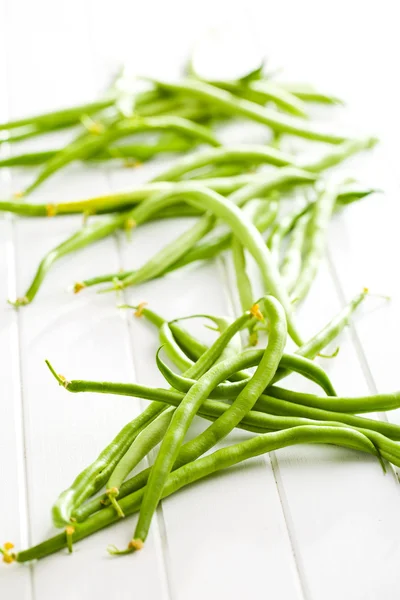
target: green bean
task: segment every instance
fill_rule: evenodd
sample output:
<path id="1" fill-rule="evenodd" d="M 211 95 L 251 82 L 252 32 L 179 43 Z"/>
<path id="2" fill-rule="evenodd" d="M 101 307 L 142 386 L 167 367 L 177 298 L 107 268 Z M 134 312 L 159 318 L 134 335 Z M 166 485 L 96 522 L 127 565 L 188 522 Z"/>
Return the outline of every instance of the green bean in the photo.
<path id="1" fill-rule="evenodd" d="M 386 411 L 400 408 L 400 392 L 382 394 L 378 394 L 373 396 L 349 397 L 319 397 L 312 394 L 302 393 L 283 389 L 272 385 L 267 391 L 268 395 L 284 400 L 309 407 L 322 409 L 335 412 L 348 413 L 365 413 Z"/>
<path id="2" fill-rule="evenodd" d="M 233 266 L 235 274 L 237 291 L 238 291 L 239 299 L 242 311 L 249 310 L 253 303 L 254 296 L 251 282 L 246 269 L 246 259 L 243 247 L 239 241 L 235 238 L 233 238 L 231 248 L 232 250 Z M 256 331 L 254 325 L 249 325 L 248 329 L 249 333 L 249 345 L 256 345 L 258 340 Z"/>
<path id="3" fill-rule="evenodd" d="M 41 127 L 48 128 L 61 123 L 79 123 L 81 117 L 86 114 L 87 115 L 93 114 L 98 112 L 113 105 L 115 98 L 111 97 L 99 101 L 81 105 L 71 108 L 64 109 L 43 114 L 22 118 L 4 123 L 0 123 L 0 130 L 8 130 L 29 125 L 41 128 Z"/>
<path id="4" fill-rule="evenodd" d="M 205 166 L 229 162 L 240 162 L 261 163 L 272 164 L 278 166 L 292 165 L 294 160 L 291 156 L 268 146 L 250 145 L 242 145 L 218 148 L 205 150 L 182 158 L 169 169 L 163 172 L 152 180 L 155 181 L 172 181 L 180 179 L 185 174 Z"/>
<path id="5" fill-rule="evenodd" d="M 381 192 L 381 190 L 374 188 L 363 187 L 358 184 L 347 184 L 340 188 L 338 199 L 337 199 L 340 204 L 345 205 L 364 198 L 372 194 Z"/>
<path id="6" fill-rule="evenodd" d="M 189 359 L 196 360 L 207 350 L 207 347 L 194 337 L 184 328 L 180 325 L 178 321 L 170 321 L 168 324 L 169 328 L 180 347 Z M 137 312 L 134 314 L 139 317 L 143 316 L 159 329 L 166 321 L 155 312 L 147 308 L 142 306 L 138 312 L 137 308 L 139 307 L 127 307 L 131 308 L 135 308 Z"/>
<path id="7" fill-rule="evenodd" d="M 181 348 L 185 353 L 191 360 L 195 361 L 207 350 L 207 346 L 203 344 L 198 340 L 192 336 L 183 328 L 175 321 L 171 321 L 173 322 L 169 322 L 169 326 L 175 339 Z"/>
<path id="8" fill-rule="evenodd" d="M 165 134 L 164 137 L 155 143 L 129 144 L 109 146 L 105 148 L 100 152 L 90 156 L 85 159 L 91 161 L 118 160 L 135 159 L 139 161 L 145 161 L 160 153 L 169 152 L 179 152 L 187 150 L 191 148 L 191 144 L 185 140 Z M 41 165 L 53 157 L 63 149 L 58 149 L 22 154 L 5 158 L 0 160 L 0 168 L 4 167 L 33 166 Z"/>
<path id="9" fill-rule="evenodd" d="M 197 361 L 202 354 L 208 350 L 208 347 L 203 344 L 189 333 L 186 329 L 179 324 L 179 318 L 178 320 L 170 321 L 168 323 L 169 328 L 180 347 L 183 350 L 187 357 L 193 361 Z M 154 325 L 159 330 L 166 320 L 152 310 L 148 309 L 144 304 L 138 305 L 140 306 L 121 305 L 120 308 L 130 308 L 135 310 L 135 317 L 143 317 Z"/>
<path id="10" fill-rule="evenodd" d="M 352 316 L 355 311 L 365 299 L 368 293 L 368 289 L 364 288 L 362 292 L 354 297 L 327 325 L 307 342 L 298 348 L 295 353 L 307 358 L 312 359 L 316 357 L 326 346 L 338 336 L 349 323 Z M 290 374 L 287 370 L 279 369 L 274 379 L 274 383 Z"/>
<path id="11" fill-rule="evenodd" d="M 339 104 L 340 105 L 344 104 L 342 100 L 334 96 L 325 93 L 318 90 L 309 84 L 279 82 L 279 86 L 292 94 L 296 96 L 300 99 L 305 102 L 314 102 L 318 103 L 335 105 Z"/>
<path id="12" fill-rule="evenodd" d="M 339 421 L 353 427 L 365 429 L 370 429 L 394 440 L 400 440 L 400 428 L 396 425 L 364 417 L 357 416 L 346 413 L 333 411 L 300 405 L 294 402 L 290 402 L 282 399 L 278 399 L 271 396 L 262 394 L 254 407 L 256 411 L 266 412 L 278 415 L 288 415 L 294 417 L 301 417 L 326 421 Z"/>
<path id="13" fill-rule="evenodd" d="M 246 185 L 243 186 L 230 196 L 230 200 L 235 204 L 240 207 L 250 200 L 262 197 L 275 190 L 287 185 L 298 184 L 302 183 L 307 184 L 312 183 L 316 180 L 316 176 L 301 169 L 293 167 L 284 167 L 271 173 L 267 173 L 259 178 L 255 178 Z"/>
<path id="14" fill-rule="evenodd" d="M 164 116 L 144 118 L 135 116 L 129 119 L 123 120 L 117 123 L 110 133 L 112 139 L 118 139 L 137 132 L 153 130 L 162 130 L 177 132 L 201 142 L 209 144 L 213 146 L 220 146 L 220 143 L 208 128 L 192 121 L 187 118 L 179 116 Z"/>
<path id="15" fill-rule="evenodd" d="M 182 177 L 182 181 L 191 181 L 195 180 L 200 182 L 205 179 L 214 178 L 212 179 L 219 178 L 232 177 L 247 174 L 251 175 L 254 171 L 253 166 L 248 163 L 238 163 L 222 163 L 213 167 L 213 166 L 193 171 Z"/>
<path id="16" fill-rule="evenodd" d="M 147 199 L 154 194 L 175 190 L 179 184 L 183 186 L 193 182 L 154 182 L 141 185 L 129 192 L 122 192 L 114 194 L 110 194 L 82 200 L 49 204 L 40 204 L 14 201 L 0 201 L 0 211 L 7 211 L 24 216 L 35 217 L 82 213 L 91 214 L 116 211 L 128 208 L 137 203 Z M 202 186 L 221 193 L 230 193 L 255 180 L 265 182 L 264 187 L 268 192 L 268 188 L 273 188 L 290 180 L 297 181 L 301 180 L 308 181 L 313 181 L 316 177 L 294 168 L 291 172 L 285 172 L 284 177 L 258 174 L 240 176 L 229 178 L 219 178 L 200 181 Z"/>
<path id="17" fill-rule="evenodd" d="M 191 367 L 193 363 L 180 348 L 180 346 L 176 342 L 170 329 L 168 322 L 164 322 L 159 329 L 160 342 L 163 346 L 167 355 L 170 359 L 177 367 L 183 371 L 185 371 Z"/>
<path id="18" fill-rule="evenodd" d="M 288 133 L 316 141 L 322 141 L 337 144 L 346 140 L 347 137 L 324 131 L 303 121 L 260 106 L 253 102 L 233 96 L 232 94 L 224 90 L 219 89 L 209 84 L 191 79 L 174 84 L 152 80 L 159 87 L 168 91 L 191 96 L 220 107 L 231 114 L 244 116 L 268 126 L 277 131 Z"/>
<path id="19" fill-rule="evenodd" d="M 280 251 L 280 247 L 285 236 L 292 231 L 299 219 L 309 212 L 313 209 L 315 210 L 316 201 L 314 199 L 303 206 L 297 207 L 278 222 L 272 230 L 267 242 L 268 246 L 277 259 Z M 372 193 L 379 191 L 372 188 L 368 188 L 353 184 L 342 184 L 339 189 L 334 209 L 338 209 L 342 205 L 364 198 Z"/>
<path id="20" fill-rule="evenodd" d="M 344 160 L 361 151 L 373 148 L 378 143 L 378 139 L 374 137 L 355 139 L 349 140 L 331 149 L 330 153 L 323 155 L 320 159 L 316 159 L 313 163 L 306 162 L 306 166 L 303 166 L 302 161 L 300 161 L 300 166 L 312 172 L 319 172 L 340 164 Z"/>
<path id="21" fill-rule="evenodd" d="M 27 153 L 19 155 L 7 157 L 0 160 L 0 168 L 7 168 L 17 166 L 36 166 L 42 164 L 54 156 L 57 150 L 51 150 L 45 151 L 31 153 Z"/>
<path id="22" fill-rule="evenodd" d="M 279 368 L 296 372 L 320 386 L 329 397 L 336 396 L 335 390 L 326 372 L 318 365 L 311 360 L 294 354 L 288 354 L 284 353 L 281 358 Z M 187 393 L 196 382 L 194 376 L 190 377 L 179 375 L 172 371 L 161 359 L 158 352 L 156 358 L 158 368 L 170 386 L 179 391 Z M 251 376 L 249 374 L 246 379 L 231 383 L 221 383 L 211 392 L 209 397 L 218 399 L 227 398 L 235 398 L 247 384 Z M 251 352 L 258 353 L 259 363 L 263 356 L 265 350 L 256 350 Z M 243 359 L 245 363 L 246 358 L 244 352 Z"/>
<path id="23" fill-rule="evenodd" d="M 168 427 L 174 412 L 176 408 L 170 407 L 156 417 L 133 441 L 131 445 L 116 466 L 107 483 L 107 494 L 110 500 L 120 517 L 125 517 L 116 499 L 119 493 L 119 489 L 126 477 L 147 455 L 162 439 Z"/>
<path id="24" fill-rule="evenodd" d="M 232 252 L 233 262 L 236 278 L 236 282 L 242 311 L 249 310 L 252 306 L 254 297 L 249 277 L 246 270 L 246 261 L 243 247 L 238 240 L 234 238 L 232 241 Z"/>
<path id="25" fill-rule="evenodd" d="M 303 206 L 297 207 L 278 221 L 272 229 L 268 238 L 267 244 L 278 265 L 281 246 L 283 240 L 287 234 L 291 232 L 298 222 L 303 217 L 309 212 L 310 208 L 313 204 L 309 202 Z"/>
<path id="26" fill-rule="evenodd" d="M 152 468 L 132 542 L 133 546 L 144 543 L 148 533 L 152 517 L 162 496 L 162 492 L 168 476 L 172 469 L 190 424 L 203 402 L 218 383 L 222 382 L 228 375 L 240 369 L 232 369 L 233 365 L 238 364 L 238 358 L 232 358 L 214 366 L 198 380 L 187 394 L 175 412 L 161 445 L 156 459 Z M 217 422 L 197 438 L 199 452 L 198 456 L 211 447 L 234 428 L 236 423 L 240 421 L 252 407 L 261 392 L 272 378 L 278 366 L 286 341 L 286 323 L 284 309 L 274 297 L 265 297 L 263 302 L 271 327 L 267 348 L 255 374 L 230 408 Z"/>
<path id="27" fill-rule="evenodd" d="M 302 269 L 292 293 L 292 297 L 298 302 L 304 298 L 308 292 L 313 282 L 326 245 L 326 234 L 333 212 L 337 197 L 338 186 L 331 183 L 327 185 L 326 189 L 321 192 L 313 207 L 308 226 L 305 252 Z"/>
<path id="28" fill-rule="evenodd" d="M 172 190 L 164 195 L 164 200 L 176 201 L 176 196 L 183 194 L 185 202 L 204 208 L 223 220 L 231 227 L 232 231 L 255 259 L 261 272 L 266 289 L 280 301 L 284 307 L 287 316 L 289 332 L 295 343 L 301 344 L 299 335 L 296 329 L 291 315 L 292 307 L 286 291 L 281 281 L 280 275 L 276 266 L 272 260 L 260 234 L 254 225 L 248 220 L 240 209 L 232 203 L 227 201 L 220 195 L 210 190 L 204 189 L 197 184 L 182 182 L 174 184 Z M 124 278 L 119 286 L 124 287 L 128 286 L 129 278 Z M 143 207 L 139 206 L 137 210 Z"/>
<path id="29" fill-rule="evenodd" d="M 302 426 L 275 433 L 267 433 L 219 450 L 196 461 L 192 464 L 186 465 L 169 474 L 166 484 L 162 492 L 162 498 L 167 497 L 179 489 L 211 474 L 253 457 L 288 446 L 301 443 L 328 443 L 363 451 L 375 456 L 379 455 L 373 443 L 361 433 L 349 428 Z M 74 541 L 78 541 L 116 522 L 119 518 L 113 508 L 107 508 L 91 516 L 88 520 L 77 527 L 74 536 Z M 18 562 L 25 562 L 46 557 L 66 547 L 66 534 L 60 534 L 40 544 L 24 551 L 19 552 L 13 557 Z M 121 500 L 121 507 L 126 515 L 132 514 L 141 508 L 145 490 L 139 490 Z M 137 549 L 142 547 L 137 543 Z"/>
<path id="30" fill-rule="evenodd" d="M 302 260 L 302 250 L 308 223 L 310 218 L 308 214 L 304 214 L 294 223 L 293 227 L 283 261 L 280 268 L 281 274 L 289 293 L 291 292 L 297 281 L 301 270 Z"/>
<path id="31" fill-rule="evenodd" d="M 244 83 L 238 82 L 217 82 L 213 84 L 218 87 L 226 90 L 234 94 L 258 104 L 264 104 L 268 102 L 273 102 L 279 108 L 289 113 L 298 117 L 307 118 L 307 113 L 306 108 L 303 102 L 297 97 L 277 84 L 270 80 L 257 80 Z"/>
<path id="32" fill-rule="evenodd" d="M 163 274 L 167 268 L 181 258 L 193 245 L 197 241 L 203 237 L 213 226 L 215 222 L 215 218 L 210 214 L 197 222 L 193 228 L 185 232 L 158 252 L 148 261 L 136 271 L 117 280 L 116 287 L 122 288 L 148 280 Z M 138 223 L 138 215 L 143 205 L 131 211 L 132 218 Z M 159 196 L 158 200 L 163 203 L 163 196 Z M 159 209 L 156 205 L 152 210 L 154 212 Z M 145 207 L 148 211 L 150 205 L 148 202 Z M 155 195 L 151 200 L 157 201 Z M 165 197 L 169 200 L 169 195 Z M 144 217 L 141 217 L 142 222 Z"/>
<path id="33" fill-rule="evenodd" d="M 200 217 L 204 215 L 204 211 L 202 211 L 192 206 L 186 205 L 182 203 L 178 203 L 162 210 L 153 216 L 152 220 L 163 220 L 167 219 Z"/>
<path id="34" fill-rule="evenodd" d="M 197 244 L 169 269 L 174 270 L 196 261 L 214 258 L 219 253 L 229 248 L 233 237 L 231 232 L 223 232 L 205 240 Z M 273 199 L 267 202 L 263 202 L 263 214 L 257 213 L 254 218 L 254 224 L 260 232 L 265 231 L 274 221 L 278 213 L 279 203 Z"/>
<path id="35" fill-rule="evenodd" d="M 96 241 L 103 239 L 108 236 L 120 227 L 130 223 L 131 217 L 133 211 L 128 211 L 108 218 L 104 220 L 97 221 L 83 227 L 70 237 L 46 254 L 40 263 L 33 279 L 29 287 L 24 296 L 16 299 L 12 304 L 17 307 L 29 304 L 35 297 L 43 281 L 53 264 L 63 256 L 79 249 L 83 248 Z"/>
<path id="36" fill-rule="evenodd" d="M 211 259 L 224 250 L 228 248 L 231 243 L 232 237 L 232 233 L 228 231 L 217 234 L 209 239 L 205 238 L 204 241 L 195 245 L 178 260 L 168 266 L 162 274 L 167 273 L 180 268 L 194 261 Z M 263 202 L 263 213 L 257 211 L 254 217 L 254 224 L 260 232 L 265 231 L 273 222 L 278 212 L 279 205 L 276 200 L 271 200 L 267 203 Z M 111 273 L 87 279 L 79 284 L 79 290 L 83 287 L 87 287 L 117 280 L 123 280 L 127 277 L 135 274 L 138 271 L 127 271 L 125 272 Z"/>
<path id="37" fill-rule="evenodd" d="M 112 142 L 125 136 L 143 131 L 158 130 L 176 131 L 198 140 L 217 146 L 220 144 L 207 128 L 180 117 L 161 117 L 143 118 L 137 117 L 122 120 L 107 128 L 92 135 L 81 136 L 65 147 L 46 163 L 34 182 L 24 191 L 25 196 L 30 193 L 57 171 L 73 161 L 78 160 L 83 160 L 99 151 Z"/>

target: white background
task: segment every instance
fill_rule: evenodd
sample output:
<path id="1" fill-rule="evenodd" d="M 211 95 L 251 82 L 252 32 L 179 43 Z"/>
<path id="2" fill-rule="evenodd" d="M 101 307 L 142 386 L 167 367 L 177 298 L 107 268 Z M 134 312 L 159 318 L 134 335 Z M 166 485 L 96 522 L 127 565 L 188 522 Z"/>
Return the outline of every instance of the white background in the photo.
<path id="1" fill-rule="evenodd" d="M 211 26 L 229 22 L 250 29 L 273 66 L 284 66 L 287 79 L 307 80 L 348 100 L 344 115 L 331 115 L 351 128 L 379 135 L 381 143 L 374 152 L 351 161 L 352 174 L 385 192 L 348 208 L 331 226 L 328 258 L 298 319 L 304 336 L 311 335 L 363 287 L 393 296 L 390 304 L 370 300 L 340 341 L 339 357 L 325 363 L 340 394 L 362 394 L 399 388 L 400 282 L 398 272 L 398 152 L 399 126 L 397 2 L 388 0 L 319 2 L 315 0 L 268 2 L 95 1 L 3 0 L 0 4 L 0 120 L 91 100 L 99 94 L 118 63 L 129 60 L 138 73 L 170 74 L 182 64 L 193 40 Z M 104 551 L 108 543 L 125 546 L 135 523 L 131 518 L 78 544 L 72 556 L 61 553 L 34 565 L 0 569 L 1 598 L 32 600 L 95 598 L 189 600 L 257 597 L 278 600 L 397 600 L 400 580 L 400 518 L 398 484 L 393 471 L 384 476 L 377 461 L 336 447 L 295 447 L 259 459 L 185 490 L 161 504 L 144 552 L 114 560 Z M 86 276 L 141 264 L 188 223 L 146 225 L 135 232 L 131 243 L 111 238 L 60 262 L 52 271 L 34 303 L 16 313 L 5 302 L 25 290 L 42 255 L 80 226 L 80 217 L 28 221 L 1 216 L 0 221 L 0 541 L 12 540 L 21 549 L 52 534 L 50 507 L 57 495 L 146 403 L 134 399 L 91 395 L 69 395 L 51 379 L 42 361 L 47 357 L 68 377 L 162 384 L 153 361 L 158 338 L 149 326 L 115 310 L 115 297 L 86 292 L 73 298 L 68 285 Z M 194 267 L 128 291 L 128 301 L 146 300 L 168 318 L 201 311 L 222 314 L 232 312 L 232 287 L 222 261 Z M 44 185 L 34 196 L 42 201 L 76 198 L 130 186 L 149 177 L 149 170 L 102 170 L 73 166 Z M 33 174 L 0 171 L 0 194 L 3 199 L 26 185 Z M 386 418 L 400 424 L 400 412 L 391 412 Z M 46 147 L 49 141 L 29 143 L 29 149 Z"/>

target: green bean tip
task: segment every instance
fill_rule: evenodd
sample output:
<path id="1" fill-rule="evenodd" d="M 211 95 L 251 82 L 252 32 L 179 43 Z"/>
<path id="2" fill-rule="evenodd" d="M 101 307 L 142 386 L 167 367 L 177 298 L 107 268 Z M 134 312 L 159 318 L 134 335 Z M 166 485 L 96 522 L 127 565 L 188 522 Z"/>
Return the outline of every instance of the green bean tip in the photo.
<path id="1" fill-rule="evenodd" d="M 80 291 L 86 287 L 85 283 L 79 281 L 75 283 L 73 289 L 74 294 L 76 294 L 80 292 Z"/>
<path id="2" fill-rule="evenodd" d="M 110 502 L 118 515 L 121 519 L 125 517 L 125 515 L 118 502 L 116 498 L 119 494 L 119 490 L 116 486 L 106 490 L 106 493 Z"/>
<path id="3" fill-rule="evenodd" d="M 143 548 L 144 544 L 142 540 L 138 539 L 132 539 L 129 543 L 127 548 L 124 550 L 120 550 L 114 545 L 109 545 L 107 548 L 108 553 L 114 556 L 117 555 L 125 555 L 130 554 L 134 552 Z"/>
<path id="4" fill-rule="evenodd" d="M 9 304 L 15 308 L 20 308 L 18 307 L 24 306 L 30 303 L 30 300 L 25 296 L 24 296 L 16 299 L 15 301 L 7 300 L 8 304 Z"/>
<path id="5" fill-rule="evenodd" d="M 51 364 L 49 360 L 45 359 L 45 363 L 53 375 L 60 385 L 66 388 L 67 388 L 70 382 L 62 375 L 57 373 L 54 368 Z"/>
<path id="6" fill-rule="evenodd" d="M 9 551 L 14 548 L 14 544 L 10 542 L 5 542 L 3 546 L 1 547 L 0 548 L 0 554 L 2 554 L 3 560 L 4 563 L 9 564 L 13 563 L 16 559 L 16 557 L 15 553 Z"/>

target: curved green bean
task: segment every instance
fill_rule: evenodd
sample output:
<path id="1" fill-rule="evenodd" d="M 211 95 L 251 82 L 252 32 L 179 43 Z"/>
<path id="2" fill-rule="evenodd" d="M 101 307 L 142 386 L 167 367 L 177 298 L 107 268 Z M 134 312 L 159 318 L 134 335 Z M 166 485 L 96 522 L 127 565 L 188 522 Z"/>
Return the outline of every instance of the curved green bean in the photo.
<path id="1" fill-rule="evenodd" d="M 25 295 L 10 303 L 17 307 L 29 304 L 35 297 L 43 281 L 53 264 L 63 256 L 79 249 L 83 248 L 96 241 L 103 239 L 121 227 L 128 226 L 131 220 L 133 211 L 129 211 L 108 218 L 86 225 L 66 240 L 47 253 L 40 263 L 32 281 Z"/>
<path id="2" fill-rule="evenodd" d="M 331 183 L 326 188 L 319 196 L 313 207 L 308 225 L 306 241 L 306 245 L 302 268 L 295 286 L 292 291 L 292 296 L 297 302 L 302 300 L 308 292 L 314 280 L 325 249 L 326 241 L 326 234 L 333 212 L 337 198 L 338 192 L 338 186 Z"/>
<path id="3" fill-rule="evenodd" d="M 262 79 L 246 82 L 214 82 L 214 85 L 230 92 L 233 94 L 259 104 L 263 105 L 270 101 L 282 110 L 298 117 L 307 118 L 307 112 L 305 104 L 296 96 L 271 80 Z"/>
<path id="4" fill-rule="evenodd" d="M 344 101 L 339 98 L 321 91 L 309 84 L 301 83 L 297 83 L 279 82 L 279 86 L 292 94 L 296 96 L 304 102 L 311 102 L 334 105 L 343 105 Z"/>
<path id="5" fill-rule="evenodd" d="M 243 247 L 237 239 L 233 238 L 231 248 L 232 252 L 233 264 L 235 274 L 237 290 L 242 311 L 249 310 L 253 304 L 254 296 L 251 282 L 246 269 L 246 259 Z M 249 341 L 250 345 L 257 345 L 257 334 L 253 327 L 249 325 Z"/>
<path id="6" fill-rule="evenodd" d="M 294 223 L 284 257 L 280 269 L 282 277 L 290 294 L 297 281 L 301 271 L 302 261 L 302 251 L 308 223 L 310 218 L 308 214 L 304 214 Z"/>
<path id="7" fill-rule="evenodd" d="M 39 115 L 26 117 L 4 123 L 0 123 L 0 130 L 8 130 L 18 128 L 29 125 L 32 126 L 48 128 L 55 125 L 75 123 L 79 123 L 82 115 L 87 115 L 94 114 L 113 105 L 115 101 L 115 97 L 110 97 L 102 100 L 73 107 L 59 110 Z"/>
<path id="8" fill-rule="evenodd" d="M 175 409 L 174 407 L 170 407 L 160 414 L 144 429 L 143 429 L 133 441 L 131 445 L 117 464 L 107 483 L 107 494 L 116 511 L 121 517 L 125 516 L 116 500 L 119 493 L 119 489 L 126 477 L 147 455 L 162 439 L 169 425 Z"/>
<path id="9" fill-rule="evenodd" d="M 209 84 L 192 79 L 188 79 L 177 83 L 172 83 L 162 82 L 158 80 L 151 80 L 160 88 L 172 92 L 191 96 L 220 107 L 227 112 L 247 117 L 255 121 L 266 125 L 277 131 L 291 134 L 308 139 L 330 143 L 338 144 L 346 140 L 346 136 L 340 135 L 320 129 L 300 119 L 297 119 L 260 106 L 253 102 L 233 96 L 232 94 Z"/>
<path id="10" fill-rule="evenodd" d="M 290 165 L 294 163 L 294 158 L 287 154 L 268 146 L 252 145 L 245 144 L 205 150 L 184 157 L 178 161 L 170 168 L 153 179 L 153 181 L 172 181 L 180 179 L 185 174 L 205 166 L 229 162 L 238 162 L 262 163 L 280 166 Z"/>
<path id="11" fill-rule="evenodd" d="M 338 445 L 366 452 L 374 456 L 378 456 L 378 452 L 373 444 L 363 434 L 348 428 L 302 426 L 276 433 L 268 433 L 222 449 L 199 459 L 192 464 L 186 465 L 171 473 L 162 492 L 163 499 L 185 486 L 199 479 L 253 457 L 290 445 L 302 443 L 326 443 Z M 117 521 L 119 517 L 112 507 L 98 512 L 76 528 L 74 535 L 74 541 L 78 541 L 104 528 Z M 36 546 L 12 556 L 18 562 L 25 562 L 46 557 L 66 547 L 67 543 L 65 534 L 60 534 Z M 136 512 L 141 508 L 145 490 L 139 490 L 121 500 L 121 507 L 126 515 Z M 138 543 L 136 549 L 142 547 Z"/>
<path id="12" fill-rule="evenodd" d="M 267 394 L 279 399 L 314 408 L 318 408 L 332 412 L 349 413 L 354 414 L 386 411 L 400 408 L 400 392 L 378 394 L 371 396 L 349 397 L 321 397 L 311 394 L 297 392 L 280 388 L 275 385 L 267 389 Z"/>

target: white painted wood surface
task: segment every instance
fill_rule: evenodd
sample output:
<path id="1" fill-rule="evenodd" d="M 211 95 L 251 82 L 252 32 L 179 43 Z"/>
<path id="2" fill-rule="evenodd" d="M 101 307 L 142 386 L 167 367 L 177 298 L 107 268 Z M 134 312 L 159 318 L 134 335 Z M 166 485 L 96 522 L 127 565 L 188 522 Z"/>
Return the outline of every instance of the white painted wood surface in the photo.
<path id="1" fill-rule="evenodd" d="M 393 296 L 391 304 L 369 302 L 341 340 L 338 358 L 324 362 L 340 392 L 351 394 L 393 390 L 399 387 L 400 283 L 397 258 L 399 182 L 397 142 L 399 135 L 397 68 L 398 55 L 396 1 L 320 3 L 316 0 L 237 3 L 207 0 L 197 6 L 184 1 L 132 3 L 127 0 L 99 1 L 1 0 L 0 5 L 0 121 L 95 98 L 118 63 L 129 58 L 138 72 L 168 74 L 183 62 L 193 39 L 208 27 L 229 20 L 250 27 L 273 64 L 285 67 L 288 77 L 309 80 L 349 100 L 346 111 L 328 117 L 358 131 L 377 133 L 383 142 L 374 152 L 351 161 L 351 168 L 363 181 L 384 189 L 385 193 L 348 208 L 333 224 L 329 242 L 329 256 L 298 318 L 304 335 L 312 334 L 362 287 Z M 396 600 L 399 594 L 400 522 L 398 483 L 392 471 L 384 477 L 376 461 L 346 450 L 324 447 L 297 447 L 255 460 L 186 490 L 162 503 L 144 551 L 118 560 L 106 556 L 107 543 L 125 544 L 136 520 L 129 519 L 80 543 L 71 557 L 61 553 L 38 564 L 0 569 L 0 597 L 30 600 L 97 598 L 188 600 L 257 597 L 279 600 Z M 0 498 L 0 540 L 13 540 L 19 549 L 51 535 L 50 507 L 59 492 L 69 484 L 79 469 L 93 459 L 120 427 L 137 414 L 146 403 L 131 399 L 92 395 L 70 396 L 56 386 L 42 362 L 47 357 L 68 377 L 163 383 L 153 361 L 157 340 L 150 327 L 116 311 L 114 297 L 87 292 L 74 298 L 67 285 L 90 274 L 141 264 L 186 224 L 176 222 L 173 229 L 160 222 L 139 228 L 129 245 L 123 238 L 106 240 L 55 265 L 34 303 L 16 313 L 5 301 L 25 289 L 42 254 L 77 228 L 80 217 L 30 221 L 0 216 L 0 468 L 2 487 Z M 128 301 L 144 300 L 166 317 L 201 312 L 231 313 L 231 287 L 222 261 L 194 267 L 127 291 Z M 47 182 L 34 196 L 43 200 L 78 197 L 128 186 L 147 178 L 152 169 L 122 171 L 74 166 Z M 1 170 L 0 193 L 2 198 L 23 187 L 32 175 Z M 44 148 L 50 141 L 29 142 L 29 148 Z M 400 424 L 400 410 L 386 417 Z M 53 136 L 50 143 L 58 144 L 64 138 Z"/>

